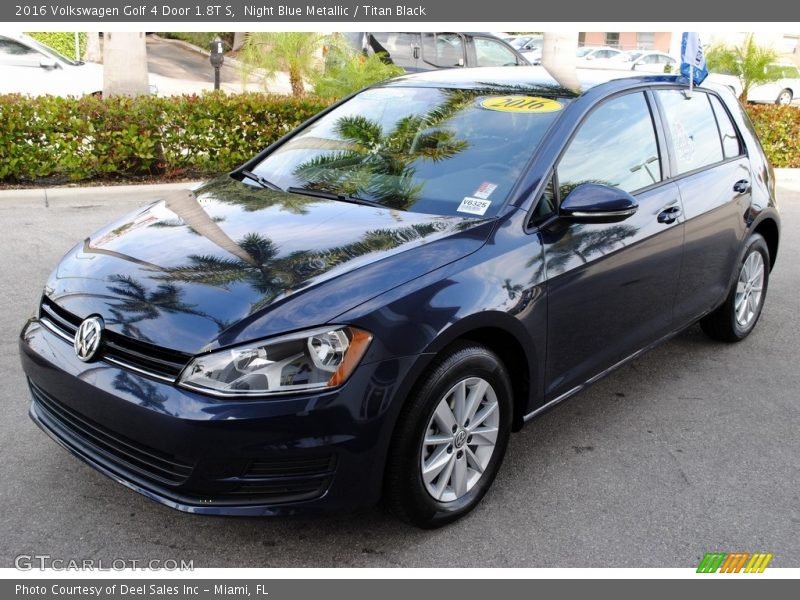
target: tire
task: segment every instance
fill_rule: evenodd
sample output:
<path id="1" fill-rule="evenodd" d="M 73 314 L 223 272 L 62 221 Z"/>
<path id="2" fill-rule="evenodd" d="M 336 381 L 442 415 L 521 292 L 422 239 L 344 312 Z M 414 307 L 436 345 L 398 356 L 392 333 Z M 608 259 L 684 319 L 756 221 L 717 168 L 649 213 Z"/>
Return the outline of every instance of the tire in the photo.
<path id="1" fill-rule="evenodd" d="M 787 105 L 791 104 L 793 97 L 793 92 L 789 89 L 785 89 L 780 92 L 777 98 L 775 103 L 778 105 Z"/>
<path id="2" fill-rule="evenodd" d="M 501 465 L 511 430 L 513 403 L 509 375 L 500 359 L 486 347 L 472 343 L 457 343 L 449 348 L 426 372 L 414 388 L 401 412 L 389 452 L 383 501 L 396 516 L 418 527 L 435 528 L 453 522 L 470 512 L 481 500 L 491 485 Z M 481 398 L 473 407 L 471 424 L 465 414 L 470 398 Z M 466 397 L 460 416 L 457 407 L 447 415 L 459 397 Z M 432 467 L 423 477 L 423 468 L 439 462 L 445 465 L 438 473 Z M 492 425 L 496 425 L 496 436 L 493 448 L 487 453 L 492 437 Z M 458 429 L 455 433 L 449 427 L 453 425 Z M 448 431 L 441 425 L 448 422 Z M 483 466 L 482 474 L 477 467 Z"/>
<path id="3" fill-rule="evenodd" d="M 701 328 L 710 338 L 727 343 L 739 342 L 748 336 L 756 326 L 763 307 L 767 292 L 770 267 L 770 259 L 767 245 L 761 234 L 752 234 L 748 240 L 742 258 L 737 264 L 737 274 L 731 290 L 724 304 L 700 321 Z M 761 277 L 759 283 L 757 273 L 759 263 L 761 268 Z"/>

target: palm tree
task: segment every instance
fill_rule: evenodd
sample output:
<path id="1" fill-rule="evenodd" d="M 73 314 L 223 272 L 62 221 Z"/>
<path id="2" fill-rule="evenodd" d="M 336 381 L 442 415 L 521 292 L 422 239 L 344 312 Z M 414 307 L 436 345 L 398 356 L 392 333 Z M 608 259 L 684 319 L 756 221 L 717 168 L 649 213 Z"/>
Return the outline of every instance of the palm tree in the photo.
<path id="1" fill-rule="evenodd" d="M 409 115 L 399 119 L 389 131 L 385 131 L 381 124 L 360 115 L 340 117 L 335 126 L 335 132 L 341 143 L 339 149 L 318 156 L 295 167 L 294 175 L 310 188 L 357 196 L 364 192 L 377 201 L 391 208 L 406 209 L 415 202 L 422 190 L 423 185 L 414 182 L 415 170 L 413 164 L 419 160 L 442 161 L 468 148 L 468 142 L 458 138 L 456 131 L 446 129 L 447 122 L 472 102 L 478 92 L 465 90 L 448 90 L 446 100 L 426 113 Z"/>
<path id="2" fill-rule="evenodd" d="M 748 34 L 742 45 L 732 47 L 722 44 L 712 46 L 706 53 L 706 59 L 709 69 L 714 72 L 733 75 L 738 78 L 742 88 L 739 99 L 743 103 L 747 102 L 749 91 L 755 86 L 774 81 L 780 78 L 780 73 L 769 68 L 770 64 L 776 61 L 778 55 L 775 51 L 768 47 L 756 45 L 752 34 Z"/>
<path id="3" fill-rule="evenodd" d="M 280 71 L 288 72 L 293 97 L 301 97 L 305 95 L 304 81 L 312 76 L 319 68 L 318 54 L 323 38 L 321 34 L 310 32 L 250 32 L 246 37 L 240 56 L 246 66 L 242 70 L 243 80 L 247 81 L 254 71 L 261 70 L 264 74 L 264 87 Z"/>

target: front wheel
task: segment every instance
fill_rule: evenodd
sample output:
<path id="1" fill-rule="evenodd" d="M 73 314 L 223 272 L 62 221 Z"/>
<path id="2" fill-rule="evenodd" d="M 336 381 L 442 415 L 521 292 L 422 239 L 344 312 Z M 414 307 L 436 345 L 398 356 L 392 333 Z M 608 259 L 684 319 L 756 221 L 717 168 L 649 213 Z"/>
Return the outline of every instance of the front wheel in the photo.
<path id="1" fill-rule="evenodd" d="M 477 344 L 463 343 L 453 347 L 438 360 L 417 385 L 399 418 L 387 465 L 385 500 L 392 512 L 412 524 L 427 528 L 439 527 L 466 515 L 478 504 L 491 485 L 500 467 L 511 430 L 512 412 L 512 393 L 508 374 L 500 359 L 488 349 Z"/>
<path id="2" fill-rule="evenodd" d="M 753 234 L 748 240 L 743 257 L 738 266 L 738 275 L 734 286 L 724 304 L 700 321 L 701 327 L 706 334 L 713 339 L 726 342 L 737 342 L 747 337 L 754 328 L 760 316 L 766 295 L 769 277 L 770 263 L 769 251 L 764 238 L 759 234 Z"/>

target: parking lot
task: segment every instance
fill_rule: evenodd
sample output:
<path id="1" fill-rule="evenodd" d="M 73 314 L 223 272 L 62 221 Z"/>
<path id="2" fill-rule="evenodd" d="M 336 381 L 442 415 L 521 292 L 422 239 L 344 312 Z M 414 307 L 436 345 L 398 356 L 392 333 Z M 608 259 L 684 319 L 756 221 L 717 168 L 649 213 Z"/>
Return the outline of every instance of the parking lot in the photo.
<path id="1" fill-rule="evenodd" d="M 160 506 L 100 475 L 59 448 L 28 419 L 28 394 L 17 356 L 16 339 L 24 321 L 33 311 L 44 281 L 60 256 L 78 240 L 117 216 L 159 196 L 150 189 L 107 188 L 96 192 L 0 192 L 0 219 L 5 249 L 0 278 L 3 300 L 0 318 L 0 372 L 5 376 L 0 395 L 4 417 L 0 422 L 0 504 L 1 566 L 10 567 L 18 554 L 46 554 L 62 559 L 193 560 L 195 567 L 575 567 L 696 567 L 706 551 L 774 552 L 772 566 L 800 567 L 800 365 L 798 360 L 800 291 L 800 171 L 780 171 L 778 195 L 784 220 L 781 247 L 761 322 L 752 336 L 736 346 L 711 343 L 696 326 L 531 423 L 512 438 L 503 468 L 483 504 L 466 519 L 437 531 L 414 530 L 376 509 L 362 513 L 311 519 L 242 519 L 191 516 Z"/>

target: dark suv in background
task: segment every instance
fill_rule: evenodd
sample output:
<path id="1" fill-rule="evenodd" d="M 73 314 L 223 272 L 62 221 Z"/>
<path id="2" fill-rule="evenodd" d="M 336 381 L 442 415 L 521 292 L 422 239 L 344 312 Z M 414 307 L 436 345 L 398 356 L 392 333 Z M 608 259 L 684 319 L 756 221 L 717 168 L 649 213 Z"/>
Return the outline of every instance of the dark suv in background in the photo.
<path id="1" fill-rule="evenodd" d="M 383 53 L 387 60 L 409 72 L 416 72 L 444 68 L 467 67 L 493 67 L 527 65 L 531 63 L 507 42 L 489 33 L 483 32 L 344 32 L 340 34 L 354 48 L 369 54 Z"/>

